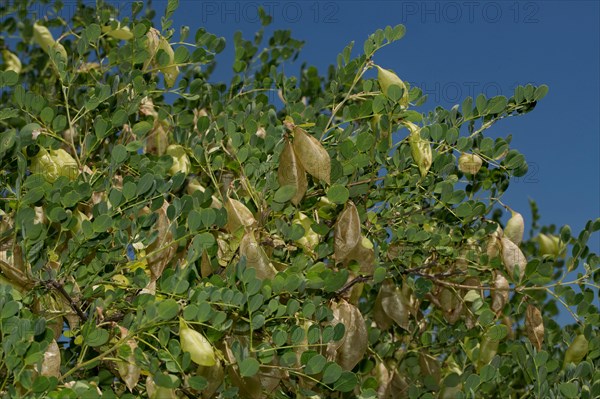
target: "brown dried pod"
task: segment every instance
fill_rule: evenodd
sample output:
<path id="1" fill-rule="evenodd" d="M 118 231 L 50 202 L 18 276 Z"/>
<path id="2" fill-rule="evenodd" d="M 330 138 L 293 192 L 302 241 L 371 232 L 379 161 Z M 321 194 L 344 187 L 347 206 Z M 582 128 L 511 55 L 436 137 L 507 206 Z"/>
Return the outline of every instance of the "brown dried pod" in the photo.
<path id="1" fill-rule="evenodd" d="M 175 255 L 178 245 L 173 239 L 170 222 L 167 216 L 167 211 L 168 203 L 166 202 L 156 212 L 158 217 L 155 225 L 158 232 L 157 239 L 146 248 L 147 255 L 146 259 L 148 263 L 148 267 L 151 273 L 151 280 L 154 281 L 158 280 L 162 274 L 165 268 Z"/>
<path id="2" fill-rule="evenodd" d="M 348 201 L 344 209 L 339 215 L 334 228 L 334 253 L 336 261 L 342 263 L 347 262 L 350 255 L 361 240 L 361 231 L 360 218 L 356 207 L 352 201 Z"/>
<path id="3" fill-rule="evenodd" d="M 261 381 L 258 374 L 251 377 L 242 377 L 239 370 L 236 359 L 231 349 L 231 346 L 233 342 L 233 338 L 226 338 L 223 343 L 224 347 L 223 353 L 228 363 L 227 368 L 228 372 L 233 384 L 239 388 L 239 392 L 242 397 L 254 399 L 262 399 L 263 397 Z"/>
<path id="4" fill-rule="evenodd" d="M 518 281 L 522 280 L 525 273 L 525 269 L 527 265 L 527 260 L 525 256 L 518 246 L 506 237 L 501 237 L 502 251 L 502 255 L 503 263 L 507 271 L 510 278 L 514 278 L 515 275 L 518 276 Z"/>
<path id="5" fill-rule="evenodd" d="M 226 227 L 229 233 L 233 234 L 237 232 L 237 230 L 243 227 L 251 227 L 256 224 L 256 220 L 248 208 L 244 204 L 239 201 L 229 197 L 225 203 L 225 208 L 227 212 L 227 222 Z"/>
<path id="6" fill-rule="evenodd" d="M 419 352 L 419 364 L 422 377 L 431 376 L 438 385 L 441 379 L 441 368 L 438 359 L 426 352 Z"/>
<path id="7" fill-rule="evenodd" d="M 500 314 L 508 301 L 509 297 L 509 284 L 507 279 L 500 273 L 494 271 L 494 277 L 493 286 L 494 290 L 491 290 L 491 294 L 492 300 L 491 308 L 496 314 Z"/>
<path id="8" fill-rule="evenodd" d="M 280 186 L 290 185 L 296 187 L 296 192 L 294 196 L 291 200 L 293 204 L 298 205 L 304 196 L 308 186 L 306 175 L 306 171 L 295 154 L 292 144 L 286 140 L 279 159 L 278 174 L 278 181 Z"/>
<path id="9" fill-rule="evenodd" d="M 42 363 L 40 374 L 43 376 L 60 378 L 61 355 L 59 347 L 55 339 L 53 339 L 46 349 Z"/>
<path id="10" fill-rule="evenodd" d="M 437 299 L 441 308 L 443 316 L 448 323 L 453 324 L 459 319 L 461 314 L 463 310 L 463 302 L 461 298 L 452 290 L 446 287 L 442 287 L 437 296 Z"/>
<path id="11" fill-rule="evenodd" d="M 277 273 L 277 271 L 271 263 L 265 252 L 257 242 L 253 232 L 247 232 L 241 240 L 239 249 L 240 253 L 240 256 L 246 258 L 246 267 L 256 269 L 256 277 L 262 280 L 267 279 L 272 279 Z"/>
<path id="12" fill-rule="evenodd" d="M 499 345 L 499 340 L 492 338 L 489 333 L 485 333 L 482 338 L 480 343 L 479 352 L 479 357 L 477 363 L 477 370 L 479 371 L 484 366 L 490 363 L 491 361 L 497 353 Z"/>
<path id="13" fill-rule="evenodd" d="M 521 244 L 524 232 L 524 220 L 521 214 L 517 212 L 511 210 L 512 217 L 508 221 L 504 229 L 504 236 L 517 245 L 517 246 Z"/>
<path id="14" fill-rule="evenodd" d="M 165 154 L 168 146 L 168 133 L 170 126 L 167 121 L 162 121 L 157 118 L 154 121 L 153 128 L 148 133 L 146 137 L 145 144 L 145 153 L 161 156 Z"/>
<path id="15" fill-rule="evenodd" d="M 526 309 L 525 322 L 525 326 L 527 335 L 530 341 L 535 348 L 539 351 L 541 350 L 544 339 L 544 334 L 545 332 L 542 315 L 539 309 L 535 306 L 529 304 Z"/>
<path id="16" fill-rule="evenodd" d="M 327 351 L 328 358 L 339 364 L 344 370 L 352 370 L 364 356 L 366 352 L 368 344 L 367 332 L 364 319 L 358 308 L 344 300 L 340 298 L 339 302 L 332 302 L 331 307 L 334 317 L 332 323 L 334 326 L 341 322 L 345 327 L 345 332 L 343 338 L 339 341 L 328 344 Z"/>
<path id="17" fill-rule="evenodd" d="M 198 366 L 197 370 L 196 375 L 201 376 L 207 380 L 208 384 L 201 392 L 201 397 L 205 399 L 212 398 L 218 389 L 224 381 L 224 372 L 223 367 L 220 360 L 218 360 L 214 366 Z"/>
<path id="18" fill-rule="evenodd" d="M 410 386 L 406 380 L 406 378 L 398 373 L 398 370 L 394 369 L 393 365 L 386 366 L 384 363 L 378 363 L 375 369 L 375 376 L 378 382 L 377 397 L 381 399 L 401 399 L 406 398 L 408 394 L 408 390 Z"/>
<path id="19" fill-rule="evenodd" d="M 293 129 L 294 136 L 293 147 L 295 153 L 303 167 L 308 173 L 317 179 L 330 185 L 331 160 L 328 153 L 319 141 L 300 127 L 296 126 Z"/>
<path id="20" fill-rule="evenodd" d="M 373 313 L 374 319 L 381 329 L 387 329 L 391 324 L 390 320 L 392 320 L 402 328 L 408 331 L 409 325 L 410 314 L 414 312 L 414 306 L 411 300 L 411 293 L 406 283 L 401 291 L 391 279 L 386 279 L 382 284 L 374 305 Z"/>
<path id="21" fill-rule="evenodd" d="M 137 364 L 134 351 L 137 347 L 137 343 L 134 339 L 130 339 L 125 343 L 130 349 L 131 351 L 125 360 L 116 361 L 117 369 L 121 378 L 125 383 L 130 392 L 135 388 L 140 378 L 141 372 L 141 367 Z M 122 338 L 127 337 L 128 331 L 126 328 L 119 326 Z"/>

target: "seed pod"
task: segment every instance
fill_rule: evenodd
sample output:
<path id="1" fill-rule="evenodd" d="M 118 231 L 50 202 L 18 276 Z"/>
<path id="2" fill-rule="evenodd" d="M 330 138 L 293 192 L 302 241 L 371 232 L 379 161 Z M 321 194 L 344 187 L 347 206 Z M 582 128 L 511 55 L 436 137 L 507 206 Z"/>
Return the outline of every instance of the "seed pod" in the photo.
<path id="1" fill-rule="evenodd" d="M 151 274 L 151 281 L 156 281 L 162 274 L 165 268 L 173 258 L 178 247 L 178 243 L 173 241 L 173 235 L 171 231 L 171 223 L 168 218 L 167 213 L 168 203 L 166 202 L 156 212 L 158 216 L 155 226 L 158 232 L 157 239 L 147 247 L 148 254 L 146 258 Z"/>
<path id="2" fill-rule="evenodd" d="M 239 392 L 243 398 L 258 399 L 263 398 L 261 382 L 258 373 L 251 377 L 242 377 L 235 357 L 231 349 L 231 346 L 233 342 L 233 338 L 226 338 L 223 343 L 224 346 L 223 353 L 228 364 L 227 370 L 233 384 L 239 388 Z"/>
<path id="3" fill-rule="evenodd" d="M 540 351 L 543 343 L 544 337 L 544 328 L 542 315 L 539 309 L 533 305 L 529 304 L 526 311 L 525 324 L 526 332 L 529 339 L 532 344 L 536 347 L 538 351 Z"/>
<path id="4" fill-rule="evenodd" d="M 459 158 L 458 163 L 458 167 L 460 171 L 466 174 L 470 174 L 474 175 L 478 173 L 482 165 L 482 159 L 478 155 L 474 154 L 469 154 L 463 153 Z"/>
<path id="5" fill-rule="evenodd" d="M 59 347 L 55 339 L 53 339 L 46 349 L 42 363 L 40 374 L 43 376 L 60 378 L 61 355 Z"/>
<path id="6" fill-rule="evenodd" d="M 366 236 L 361 236 L 359 243 L 351 252 L 348 257 L 349 260 L 354 260 L 358 262 L 360 266 L 360 270 L 359 270 L 361 274 L 370 275 L 373 273 L 375 264 L 375 253 L 373 244 Z"/>
<path id="7" fill-rule="evenodd" d="M 178 399 L 178 398 L 174 389 L 155 385 L 152 375 L 148 375 L 146 379 L 146 389 L 147 395 L 149 399 Z"/>
<path id="8" fill-rule="evenodd" d="M 411 294 L 407 284 L 403 284 L 403 291 L 400 290 L 391 279 L 386 279 L 382 284 L 374 305 L 373 312 L 373 318 L 381 329 L 386 330 L 390 325 L 392 320 L 402 328 L 408 331 L 409 327 L 409 321 L 411 313 L 414 313 L 414 307 L 411 298 Z"/>
<path id="9" fill-rule="evenodd" d="M 522 215 L 519 213 L 511 210 L 512 216 L 508 221 L 505 227 L 504 232 L 504 236 L 514 243 L 517 246 L 521 244 L 524 232 L 524 221 Z"/>
<path id="10" fill-rule="evenodd" d="M 360 218 L 356 207 L 352 201 L 348 201 L 344 209 L 340 214 L 335 224 L 334 233 L 334 253 L 336 262 L 345 263 L 350 260 L 349 256 L 359 243 L 361 239 L 361 233 Z"/>
<path id="11" fill-rule="evenodd" d="M 492 303 L 491 308 L 496 314 L 500 314 L 508 301 L 509 297 L 509 290 L 508 292 L 509 285 L 508 281 L 501 273 L 495 272 L 495 275 L 493 285 L 494 290 L 492 290 Z"/>
<path id="12" fill-rule="evenodd" d="M 147 42 L 146 40 L 146 49 L 150 55 L 146 59 L 143 66 L 143 70 L 146 71 L 152 63 L 155 63 L 155 57 L 157 52 L 158 52 L 160 41 L 161 36 L 159 31 L 152 27 L 146 33 Z"/>
<path id="13" fill-rule="evenodd" d="M 485 333 L 482 338 L 480 344 L 479 353 L 479 357 L 477 363 L 477 370 L 479 371 L 484 366 L 490 363 L 491 361 L 497 353 L 499 344 L 499 340 L 494 339 L 487 333 Z"/>
<path id="14" fill-rule="evenodd" d="M 311 252 L 319 243 L 319 235 L 315 232 L 311 228 L 313 220 L 301 212 L 298 212 L 293 219 L 293 223 L 300 225 L 303 227 L 305 233 L 301 238 L 296 241 L 300 246 L 309 249 Z"/>
<path id="15" fill-rule="evenodd" d="M 201 392 L 201 397 L 206 399 L 208 398 L 212 398 L 218 389 L 224 381 L 224 371 L 221 362 L 217 360 L 216 364 L 210 367 L 208 366 L 198 366 L 197 370 L 196 375 L 201 376 L 207 380 L 208 384 Z"/>
<path id="16" fill-rule="evenodd" d="M 239 201 L 229 197 L 225 203 L 225 208 L 227 212 L 227 222 L 226 227 L 230 234 L 234 234 L 239 229 L 243 227 L 249 227 L 253 226 L 256 222 L 253 215 L 247 207 Z"/>
<path id="17" fill-rule="evenodd" d="M 527 260 L 525 256 L 516 244 L 511 241 L 505 237 L 501 237 L 502 251 L 502 255 L 503 263 L 507 271 L 510 278 L 514 278 L 515 274 L 518 278 L 518 281 L 522 280 L 525 270 L 527 264 Z"/>
<path id="18" fill-rule="evenodd" d="M 588 352 L 589 348 L 589 344 L 587 340 L 583 334 L 581 334 L 576 337 L 572 343 L 567 349 L 565 353 L 564 361 L 563 365 L 563 369 L 570 363 L 578 364 L 584 359 Z"/>
<path id="19" fill-rule="evenodd" d="M 45 52 L 49 55 L 52 55 L 56 51 L 61 57 L 65 63 L 67 59 L 67 54 L 65 48 L 59 43 L 55 41 L 47 27 L 41 25 L 36 21 L 33 26 L 33 39 L 42 49 Z"/>
<path id="20" fill-rule="evenodd" d="M 436 383 L 439 384 L 441 379 L 441 370 L 439 362 L 437 358 L 428 353 L 424 352 L 419 352 L 419 364 L 422 377 L 431 376 Z"/>
<path id="21" fill-rule="evenodd" d="M 342 299 L 337 303 L 332 303 L 331 306 L 334 318 L 332 323 L 334 326 L 341 322 L 345 327 L 344 337 L 339 341 L 328 344 L 327 353 L 330 360 L 335 360 L 344 370 L 352 370 L 364 356 L 368 347 L 367 332 L 364 319 L 358 308 Z"/>
<path id="22" fill-rule="evenodd" d="M 540 254 L 543 256 L 549 256 L 555 258 L 563 257 L 565 253 L 566 245 L 561 242 L 560 238 L 554 235 L 540 233 L 536 238 L 539 244 L 540 250 Z"/>
<path id="23" fill-rule="evenodd" d="M 399 103 L 404 107 L 408 107 L 409 101 L 409 93 L 406 84 L 393 72 L 389 70 L 376 66 L 378 70 L 378 82 L 384 94 L 389 97 L 388 94 L 389 88 L 393 85 L 400 87 L 403 91 L 402 97 L 400 98 Z"/>
<path id="24" fill-rule="evenodd" d="M 168 146 L 166 150 L 166 154 L 171 156 L 173 160 L 173 163 L 169 171 L 170 175 L 174 175 L 179 172 L 186 174 L 190 173 L 191 164 L 190 160 L 184 147 L 180 145 L 173 144 Z"/>
<path id="25" fill-rule="evenodd" d="M 39 152 L 32 158 L 30 168 L 32 173 L 37 173 L 42 174 L 47 181 L 51 183 L 55 182 L 61 175 L 73 180 L 78 176 L 78 168 L 77 163 L 64 149 L 52 150 L 48 151 L 44 148 L 40 148 Z"/>
<path id="26" fill-rule="evenodd" d="M 189 352 L 191 356 L 191 360 L 198 365 L 203 366 L 215 366 L 217 361 L 213 347 L 210 343 L 202 334 L 191 328 L 187 324 L 183 319 L 180 319 L 180 330 L 179 330 L 181 349 L 185 352 Z"/>
<path id="27" fill-rule="evenodd" d="M 453 324 L 459 319 L 461 314 L 463 310 L 463 302 L 461 298 L 454 292 L 450 288 L 443 287 L 437 295 L 437 299 L 442 311 L 443 316 L 448 323 Z"/>
<path id="28" fill-rule="evenodd" d="M 503 316 L 501 323 L 505 325 L 507 328 L 507 337 L 509 340 L 513 340 L 517 337 L 513 328 L 513 323 L 514 325 L 512 318 L 509 316 Z"/>
<path id="29" fill-rule="evenodd" d="M 188 184 L 186 188 L 186 192 L 191 195 L 192 194 L 196 191 L 199 191 L 203 193 L 206 191 L 206 188 L 199 182 L 197 178 L 192 178 L 194 179 L 189 180 Z M 223 207 L 223 205 L 219 199 L 214 195 L 212 195 L 212 198 L 211 207 L 215 209 L 219 209 Z"/>
<path id="30" fill-rule="evenodd" d="M 160 38 L 158 50 L 163 50 L 168 55 L 169 59 L 168 65 L 160 67 L 160 71 L 163 73 L 165 81 L 166 87 L 171 87 L 174 85 L 179 74 L 179 69 L 178 65 L 174 64 L 174 51 L 168 41 L 163 37 Z"/>
<path id="31" fill-rule="evenodd" d="M 168 133 L 169 125 L 166 121 L 162 121 L 157 118 L 154 121 L 152 130 L 147 134 L 145 141 L 145 148 L 143 152 L 160 156 L 164 155 L 168 146 Z"/>
<path id="32" fill-rule="evenodd" d="M 420 128 L 412 122 L 402 122 L 408 129 L 410 133 L 408 138 L 413 159 L 419 168 L 421 176 L 425 177 L 432 164 L 432 153 L 430 144 L 420 136 Z"/>
<path id="33" fill-rule="evenodd" d="M 139 380 L 141 373 L 141 368 L 136 362 L 134 351 L 137 347 L 137 343 L 134 339 L 130 339 L 125 343 L 130 349 L 131 351 L 125 360 L 116 361 L 117 369 L 121 378 L 125 383 L 130 392 L 135 388 Z M 126 328 L 119 326 L 122 338 L 127 337 L 128 331 Z"/>
<path id="34" fill-rule="evenodd" d="M 291 185 L 296 188 L 296 192 L 291 201 L 294 205 L 298 205 L 304 196 L 308 186 L 305 169 L 301 164 L 295 153 L 291 143 L 286 140 L 279 159 L 278 174 L 278 181 L 280 186 Z"/>
<path id="35" fill-rule="evenodd" d="M 486 245 L 486 253 L 490 260 L 499 256 L 500 256 L 502 248 L 501 239 L 501 235 L 495 232 L 490 234 Z"/>
<path id="36" fill-rule="evenodd" d="M 130 30 L 128 26 L 122 26 L 119 24 L 118 28 L 113 29 L 111 25 L 102 26 L 102 32 L 106 34 L 107 36 L 115 38 L 121 40 L 131 40 L 134 36 Z"/>
<path id="37" fill-rule="evenodd" d="M 296 155 L 304 169 L 311 175 L 317 179 L 330 185 L 331 160 L 328 153 L 318 140 L 299 127 L 295 126 L 293 130 L 294 135 L 293 148 Z"/>
<path id="38" fill-rule="evenodd" d="M 5 71 L 13 71 L 19 75 L 22 69 L 22 65 L 20 59 L 13 53 L 8 50 L 4 49 L 3 51 L 2 49 L 2 54 L 5 64 Z"/>
<path id="39" fill-rule="evenodd" d="M 277 271 L 271 263 L 265 252 L 256 240 L 253 232 L 250 231 L 245 234 L 240 243 L 239 252 L 240 250 L 240 257 L 246 257 L 246 267 L 255 269 L 257 278 L 262 280 L 267 279 L 272 279 L 277 273 Z"/>

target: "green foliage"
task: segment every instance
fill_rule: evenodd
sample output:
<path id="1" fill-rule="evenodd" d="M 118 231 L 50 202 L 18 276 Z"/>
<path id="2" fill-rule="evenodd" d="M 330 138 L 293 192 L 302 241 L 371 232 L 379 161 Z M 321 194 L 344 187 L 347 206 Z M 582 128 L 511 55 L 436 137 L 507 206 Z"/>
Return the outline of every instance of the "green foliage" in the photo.
<path id="1" fill-rule="evenodd" d="M 418 111 L 426 99 L 418 87 L 410 87 L 386 67 L 377 80 L 364 77 L 368 70 L 376 72 L 377 50 L 404 37 L 403 25 L 378 30 L 364 42 L 363 53 L 351 59 L 352 44 L 344 49 L 325 77 L 315 67 L 303 66 L 300 76 L 286 76 L 281 65 L 297 58 L 302 45 L 285 30 L 263 37 L 271 18 L 261 11 L 262 27 L 251 41 L 235 34 L 233 76 L 230 84 L 210 83 L 216 57 L 226 42 L 200 28 L 193 36 L 185 26 L 177 34 L 170 19 L 179 2 L 169 1 L 159 29 L 152 26 L 153 12 L 134 2 L 131 17 L 120 17 L 114 8 L 79 5 L 69 22 L 57 17 L 34 21 L 27 12 L 35 1 L 1 2 L 5 17 L 0 24 L 4 44 L 0 114 L 0 393 L 1 397 L 78 398 L 272 397 L 397 398 L 600 397 L 600 348 L 598 302 L 598 258 L 586 244 L 600 226 L 600 220 L 590 221 L 578 236 L 567 227 L 541 227 L 534 202 L 530 236 L 522 241 L 523 226 L 514 218 L 508 238 L 503 236 L 500 216 L 511 210 L 500 201 L 512 178 L 527 173 L 526 159 L 506 139 L 485 137 L 486 129 L 505 118 L 529 113 L 549 90 L 546 86 L 519 86 L 512 97 L 469 98 L 448 110 Z M 555 319 L 559 312 L 570 312 L 574 324 L 560 327 Z"/>

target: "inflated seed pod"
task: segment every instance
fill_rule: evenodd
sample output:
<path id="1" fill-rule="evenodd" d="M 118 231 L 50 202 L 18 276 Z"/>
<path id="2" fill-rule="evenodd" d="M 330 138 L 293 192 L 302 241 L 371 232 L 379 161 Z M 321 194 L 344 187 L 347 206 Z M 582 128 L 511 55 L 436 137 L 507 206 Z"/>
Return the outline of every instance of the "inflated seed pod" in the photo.
<path id="1" fill-rule="evenodd" d="M 280 186 L 290 185 L 296 188 L 296 192 L 294 196 L 291 200 L 293 204 L 298 205 L 304 196 L 306 192 L 308 185 L 306 176 L 306 172 L 295 153 L 291 143 L 286 140 L 279 159 L 278 172 L 278 181 Z"/>
<path id="2" fill-rule="evenodd" d="M 557 258 L 564 256 L 565 254 L 566 245 L 562 242 L 558 236 L 547 234 L 540 233 L 536 238 L 537 243 L 538 242 L 540 250 L 540 254 L 543 256 L 547 256 Z"/>
<path id="3" fill-rule="evenodd" d="M 563 364 L 563 368 L 570 363 L 578 364 L 584 359 L 588 352 L 589 348 L 589 344 L 587 340 L 583 334 L 579 334 L 581 335 L 577 335 L 571 345 L 566 350 Z"/>
<path id="4" fill-rule="evenodd" d="M 356 207 L 352 201 L 348 201 L 344 209 L 339 215 L 334 228 L 334 253 L 336 261 L 342 263 L 347 262 L 349 257 L 355 248 L 360 242 L 362 238 L 361 231 L 360 218 Z"/>
<path id="5" fill-rule="evenodd" d="M 512 217 L 508 221 L 504 229 L 504 236 L 514 243 L 517 246 L 521 244 L 523 238 L 524 230 L 524 220 L 521 214 L 517 212 L 511 210 Z"/>
<path id="6" fill-rule="evenodd" d="M 61 374 L 60 372 L 61 360 L 61 356 L 60 349 L 55 339 L 53 339 L 44 352 L 44 356 L 42 362 L 40 373 L 42 376 L 59 378 Z"/>
<path id="7" fill-rule="evenodd" d="M 497 315 L 501 313 L 509 298 L 509 290 L 508 292 L 509 285 L 508 280 L 500 273 L 494 272 L 493 288 L 496 288 L 491 292 L 492 302 L 491 308 Z"/>
<path id="8" fill-rule="evenodd" d="M 408 128 L 409 132 L 408 140 L 410 145 L 412 157 L 419 169 L 421 176 L 425 177 L 432 164 L 432 151 L 429 143 L 421 137 L 420 132 L 421 130 L 418 126 L 411 122 L 406 121 L 402 123 Z"/>
<path id="9" fill-rule="evenodd" d="M 4 60 L 5 66 L 5 71 L 14 71 L 15 73 L 20 74 L 22 69 L 22 64 L 19 58 L 13 53 L 8 50 L 4 49 L 3 51 L 2 49 L 2 55 Z"/>
<path id="10" fill-rule="evenodd" d="M 157 52 L 159 48 L 161 35 L 159 31 L 152 27 L 146 32 L 146 50 L 148 51 L 149 55 L 144 63 L 143 68 L 144 71 L 147 71 L 151 64 L 155 63 L 155 57 Z"/>
<path id="11" fill-rule="evenodd" d="M 473 175 L 477 174 L 481 167 L 483 163 L 482 158 L 475 154 L 469 154 L 463 153 L 459 158 L 458 163 L 458 167 L 460 171 L 464 173 Z"/>
<path id="12" fill-rule="evenodd" d="M 216 365 L 217 361 L 214 350 L 211 344 L 202 334 L 191 328 L 187 324 L 183 319 L 180 319 L 180 325 L 179 332 L 181 349 L 185 352 L 189 352 L 191 356 L 191 360 L 198 365 L 211 367 Z"/>
<path id="13" fill-rule="evenodd" d="M 206 191 L 206 188 L 199 182 L 197 178 L 193 178 L 191 179 L 190 179 L 186 188 L 186 192 L 191 195 L 192 194 L 196 191 L 199 191 L 203 193 Z M 212 208 L 219 209 L 223 207 L 223 205 L 219 199 L 214 195 L 212 195 L 212 199 L 211 206 Z"/>
<path id="14" fill-rule="evenodd" d="M 541 350 L 544 339 L 544 333 L 545 333 L 542 315 L 539 309 L 533 305 L 529 304 L 526 309 L 525 322 L 525 326 L 527 335 L 530 341 L 535 348 L 539 351 Z"/>
<path id="15" fill-rule="evenodd" d="M 457 294 L 447 287 L 443 287 L 437 295 L 437 299 L 442 310 L 443 316 L 448 323 L 453 324 L 457 322 L 460 317 L 463 310 L 463 300 Z"/>
<path id="16" fill-rule="evenodd" d="M 330 185 L 331 161 L 329 155 L 321 143 L 314 137 L 296 125 L 293 129 L 294 138 L 293 143 L 293 149 L 303 168 L 313 177 Z"/>
<path id="17" fill-rule="evenodd" d="M 148 254 L 146 258 L 151 274 L 151 280 L 156 281 L 160 278 L 165 268 L 173 258 L 178 247 L 178 243 L 173 241 L 173 235 L 171 231 L 171 223 L 168 218 L 167 213 L 168 204 L 166 201 L 162 207 L 157 210 L 156 213 L 158 217 L 155 226 L 158 233 L 157 238 L 153 243 L 148 246 L 146 250 Z"/>
<path id="18" fill-rule="evenodd" d="M 191 167 L 191 163 L 186 151 L 184 147 L 180 145 L 173 144 L 168 146 L 166 150 L 166 154 L 171 156 L 173 160 L 173 163 L 169 171 L 170 174 L 173 175 L 180 172 L 186 174 L 190 172 Z"/>
<path id="19" fill-rule="evenodd" d="M 331 307 L 334 317 L 332 323 L 334 326 L 341 322 L 345 327 L 345 332 L 343 338 L 339 341 L 328 344 L 327 353 L 329 359 L 333 360 L 346 370 L 352 370 L 364 356 L 368 345 L 367 332 L 364 319 L 358 308 L 344 300 L 340 298 L 339 302 L 332 302 Z"/>
<path id="20" fill-rule="evenodd" d="M 518 281 L 522 280 L 525 273 L 525 269 L 527 265 L 527 259 L 518 246 L 506 237 L 501 237 L 502 251 L 502 258 L 504 266 L 506 269 L 510 278 L 513 278 L 516 274 Z"/>
<path id="21" fill-rule="evenodd" d="M 160 156 L 164 155 L 168 146 L 168 133 L 167 133 L 170 128 L 169 124 L 165 121 L 162 121 L 157 118 L 154 121 L 152 130 L 147 134 L 145 141 L 145 146 L 144 153 L 154 154 Z"/>
<path id="22" fill-rule="evenodd" d="M 309 249 L 311 252 L 318 245 L 320 240 L 318 234 L 312 230 L 311 225 L 312 227 L 313 220 L 303 213 L 301 212 L 297 212 L 293 219 L 293 223 L 296 224 L 301 225 L 304 230 L 304 235 L 299 239 L 295 242 L 300 246 Z"/>
<path id="23" fill-rule="evenodd" d="M 127 358 L 123 360 L 116 361 L 117 369 L 121 378 L 125 383 L 131 393 L 136 386 L 141 376 L 141 367 L 137 364 L 134 351 L 137 347 L 137 343 L 134 339 L 130 339 L 125 343 L 131 350 Z M 128 331 L 126 328 L 119 326 L 122 338 L 127 337 Z"/>
<path id="24" fill-rule="evenodd" d="M 436 383 L 439 384 L 441 379 L 441 368 L 438 359 L 430 354 L 426 352 L 419 352 L 419 364 L 422 377 L 431 376 Z"/>
<path id="25" fill-rule="evenodd" d="M 246 257 L 246 267 L 255 269 L 257 278 L 262 280 L 267 279 L 272 279 L 277 273 L 277 271 L 272 264 L 261 246 L 257 242 L 253 232 L 249 231 L 243 237 L 240 243 L 239 251 L 241 257 Z"/>
<path id="26" fill-rule="evenodd" d="M 241 398 L 262 399 L 263 395 L 261 382 L 258 373 L 251 377 L 242 377 L 235 357 L 231 349 L 231 346 L 234 342 L 233 338 L 228 338 L 224 340 L 223 345 L 224 346 L 222 351 L 228 364 L 227 368 L 229 376 L 233 384 L 238 387 Z"/>
<path id="27" fill-rule="evenodd" d="M 119 23 L 118 27 L 113 29 L 111 25 L 102 26 L 102 33 L 105 33 L 107 36 L 121 40 L 131 40 L 134 36 L 128 26 L 121 26 Z"/>
<path id="28" fill-rule="evenodd" d="M 400 98 L 399 103 L 404 107 L 408 107 L 409 101 L 409 93 L 406 84 L 393 72 L 389 70 L 376 66 L 378 73 L 378 82 L 381 89 L 384 94 L 388 97 L 389 88 L 393 85 L 400 87 L 403 91 L 402 97 Z"/>
<path id="29" fill-rule="evenodd" d="M 213 398 L 219 387 L 223 384 L 224 380 L 224 370 L 221 361 L 217 360 L 216 364 L 213 366 L 198 366 L 196 373 L 196 375 L 201 376 L 207 380 L 208 384 L 201 392 L 201 397 L 205 399 Z"/>
<path id="30" fill-rule="evenodd" d="M 174 64 L 174 51 L 166 38 L 160 37 L 159 43 L 158 50 L 162 50 L 169 56 L 169 62 L 167 66 L 162 66 L 158 69 L 164 74 L 165 83 L 167 88 L 171 87 L 174 85 L 179 74 L 179 66 Z"/>
<path id="31" fill-rule="evenodd" d="M 406 283 L 401 291 L 391 279 L 386 279 L 382 284 L 374 305 L 373 312 L 373 317 L 379 327 L 384 330 L 390 327 L 392 321 L 405 330 L 409 330 L 409 322 L 411 313 L 414 313 L 414 305 L 411 300 L 411 294 Z"/>
<path id="32" fill-rule="evenodd" d="M 37 22 L 35 22 L 33 26 L 33 39 L 42 49 L 45 52 L 49 55 L 52 55 L 56 51 L 64 61 L 68 60 L 67 59 L 67 53 L 64 47 L 59 43 L 55 41 L 51 33 L 48 28 L 42 25 Z"/>
<path id="33" fill-rule="evenodd" d="M 225 208 L 227 212 L 227 222 L 226 227 L 229 233 L 233 234 L 237 232 L 237 230 L 243 227 L 251 227 L 256 224 L 256 220 L 248 208 L 244 204 L 239 201 L 232 198 L 228 198 L 225 203 Z"/>
<path id="34" fill-rule="evenodd" d="M 79 173 L 77 163 L 73 157 L 64 150 L 62 149 L 48 151 L 41 147 L 39 151 L 35 156 L 31 158 L 31 162 L 30 169 L 32 173 L 37 173 L 42 174 L 47 181 L 51 183 L 55 182 L 59 177 L 63 176 L 73 180 L 77 177 Z"/>
<path id="35" fill-rule="evenodd" d="M 152 375 L 148 375 L 146 379 L 146 392 L 149 399 L 178 399 L 176 394 L 175 389 L 158 386 L 155 383 Z"/>
<path id="36" fill-rule="evenodd" d="M 499 345 L 499 340 L 493 338 L 487 333 L 485 333 L 482 338 L 480 343 L 479 352 L 479 357 L 477 363 L 477 369 L 481 370 L 482 367 L 490 363 L 491 361 L 497 353 Z"/>

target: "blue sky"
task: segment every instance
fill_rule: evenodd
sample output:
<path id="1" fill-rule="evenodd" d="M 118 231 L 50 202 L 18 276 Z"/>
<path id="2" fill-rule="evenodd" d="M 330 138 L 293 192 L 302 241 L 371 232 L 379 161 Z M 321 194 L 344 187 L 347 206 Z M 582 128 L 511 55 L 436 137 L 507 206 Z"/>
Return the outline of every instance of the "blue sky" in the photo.
<path id="1" fill-rule="evenodd" d="M 551 90 L 534 111 L 524 116 L 501 121 L 489 131 L 493 135 L 513 135 L 513 147 L 524 153 L 530 166 L 529 174 L 513 181 L 503 201 L 530 220 L 528 198 L 537 200 L 543 224 L 570 225 L 576 234 L 588 220 L 600 217 L 600 3 L 595 1 L 251 1 L 215 1 L 181 0 L 179 8 L 174 14 L 175 26 L 188 25 L 193 33 L 199 26 L 227 39 L 228 47 L 220 57 L 215 79 L 229 81 L 231 70 L 233 33 L 240 29 L 248 39 L 259 27 L 256 7 L 261 4 L 274 20 L 269 30 L 290 29 L 294 38 L 306 41 L 299 59 L 317 67 L 324 74 L 328 65 L 335 63 L 337 54 L 351 41 L 355 41 L 355 56 L 369 34 L 388 25 L 404 24 L 408 31 L 402 40 L 380 51 L 375 58 L 376 64 L 395 70 L 401 78 L 421 87 L 430 99 L 420 110 L 426 110 L 438 104 L 449 108 L 469 95 L 474 97 L 482 92 L 488 96 L 503 95 L 510 97 L 518 84 L 547 84 Z M 597 233 L 590 241 L 593 250 L 600 251 L 600 237 Z M 287 74 L 297 74 L 300 62 L 286 66 Z M 165 9 L 166 1 L 153 3 L 159 13 Z"/>

